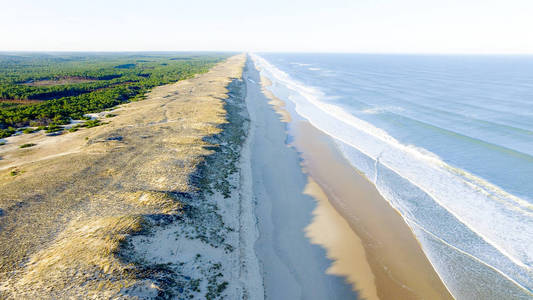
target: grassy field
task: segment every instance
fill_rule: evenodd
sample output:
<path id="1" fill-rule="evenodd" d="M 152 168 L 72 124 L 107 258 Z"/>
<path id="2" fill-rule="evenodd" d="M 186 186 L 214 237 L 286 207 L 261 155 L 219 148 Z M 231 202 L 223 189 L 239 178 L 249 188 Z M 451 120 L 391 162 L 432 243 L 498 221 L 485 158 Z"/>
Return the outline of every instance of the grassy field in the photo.
<path id="1" fill-rule="evenodd" d="M 228 54 L 142 53 L 125 53 L 121 54 L 99 53 L 64 53 L 36 54 L 26 53 L 7 54 L 0 54 L 0 138 L 11 136 L 23 128 L 55 125 L 60 126 L 68 124 L 73 119 L 84 119 L 85 114 L 98 112 L 111 107 L 140 98 L 153 87 L 189 78 L 197 74 L 205 72 L 216 63 L 229 56 Z"/>

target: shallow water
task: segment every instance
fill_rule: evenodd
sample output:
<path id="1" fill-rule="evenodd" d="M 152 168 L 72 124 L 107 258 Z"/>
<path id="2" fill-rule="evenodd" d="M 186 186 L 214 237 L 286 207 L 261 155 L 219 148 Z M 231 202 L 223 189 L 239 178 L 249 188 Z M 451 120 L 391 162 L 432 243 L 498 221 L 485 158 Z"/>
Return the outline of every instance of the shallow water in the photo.
<path id="1" fill-rule="evenodd" d="M 401 55 L 303 54 L 261 54 L 252 58 L 272 82 L 271 90 L 276 96 L 292 104 L 298 114 L 335 139 L 348 160 L 376 184 L 380 192 L 402 215 L 420 241 L 427 256 L 453 295 L 460 299 L 484 298 L 501 299 L 531 298 L 533 287 L 533 114 L 533 56 L 425 56 Z"/>

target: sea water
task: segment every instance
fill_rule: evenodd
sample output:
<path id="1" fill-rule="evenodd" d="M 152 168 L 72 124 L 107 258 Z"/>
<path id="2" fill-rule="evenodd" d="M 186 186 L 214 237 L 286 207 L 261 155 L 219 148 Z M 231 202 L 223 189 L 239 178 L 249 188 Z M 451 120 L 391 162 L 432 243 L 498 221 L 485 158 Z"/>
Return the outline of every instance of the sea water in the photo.
<path id="1" fill-rule="evenodd" d="M 533 293 L 533 56 L 387 55 L 341 54 L 270 54 L 251 54 L 262 75 L 272 80 L 271 90 L 274 94 L 294 107 L 296 113 L 333 138 L 348 160 L 376 185 L 381 194 L 399 211 L 420 242 L 425 253 L 450 292 L 458 299 L 532 299 Z"/>

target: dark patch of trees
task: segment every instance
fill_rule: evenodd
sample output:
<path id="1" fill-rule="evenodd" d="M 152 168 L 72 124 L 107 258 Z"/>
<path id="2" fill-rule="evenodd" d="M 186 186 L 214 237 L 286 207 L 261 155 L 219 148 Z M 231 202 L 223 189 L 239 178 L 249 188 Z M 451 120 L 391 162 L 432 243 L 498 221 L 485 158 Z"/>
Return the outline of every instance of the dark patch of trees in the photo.
<path id="1" fill-rule="evenodd" d="M 115 68 L 120 69 L 130 69 L 135 68 L 136 64 L 135 64 L 129 63 L 131 64 L 124 64 L 116 66 L 115 67 Z"/>

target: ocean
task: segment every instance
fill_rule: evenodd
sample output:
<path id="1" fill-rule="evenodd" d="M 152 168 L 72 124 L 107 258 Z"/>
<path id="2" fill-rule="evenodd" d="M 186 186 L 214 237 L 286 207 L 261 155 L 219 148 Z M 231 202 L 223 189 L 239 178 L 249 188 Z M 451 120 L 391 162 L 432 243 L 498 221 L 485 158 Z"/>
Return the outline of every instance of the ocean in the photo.
<path id="1" fill-rule="evenodd" d="M 349 162 L 375 184 L 381 194 L 398 210 L 417 238 L 431 263 L 453 296 L 458 299 L 533 299 L 533 56 L 315 54 L 284 54 L 264 53 L 251 55 L 263 75 L 272 81 L 271 91 L 290 106 L 292 111 L 332 137 Z"/>

